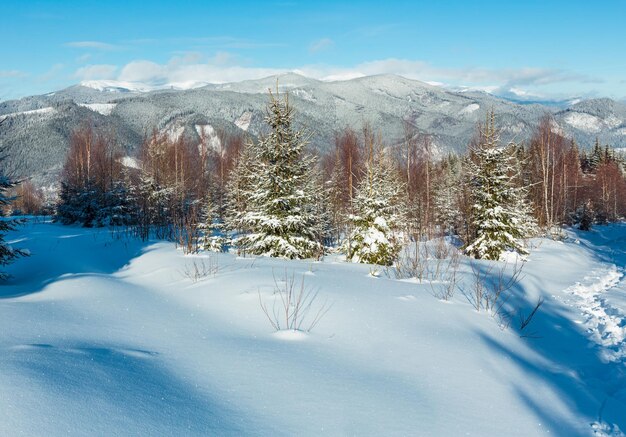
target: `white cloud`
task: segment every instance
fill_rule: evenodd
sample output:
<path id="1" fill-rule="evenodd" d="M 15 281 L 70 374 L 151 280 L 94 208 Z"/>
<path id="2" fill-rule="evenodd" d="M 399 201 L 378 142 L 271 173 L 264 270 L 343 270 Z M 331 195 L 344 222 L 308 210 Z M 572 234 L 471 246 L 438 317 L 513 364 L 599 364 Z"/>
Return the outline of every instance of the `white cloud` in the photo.
<path id="1" fill-rule="evenodd" d="M 21 71 L 17 70 L 0 70 L 0 78 L 14 78 L 21 77 L 25 76 L 25 73 Z"/>
<path id="2" fill-rule="evenodd" d="M 114 50 L 118 48 L 118 47 L 112 44 L 102 42 L 98 41 L 76 41 L 72 42 L 65 43 L 65 46 L 75 48 L 95 49 L 108 51 L 109 50 Z"/>
<path id="3" fill-rule="evenodd" d="M 48 71 L 42 74 L 38 77 L 38 80 L 42 82 L 46 82 L 51 80 L 56 79 L 59 74 L 63 69 L 64 68 L 64 64 L 58 63 L 54 65 L 48 70 Z"/>
<path id="4" fill-rule="evenodd" d="M 356 71 L 350 71 L 338 72 L 324 75 L 316 74 L 312 71 L 306 69 L 297 71 L 301 74 L 308 76 L 315 77 L 321 80 L 328 81 L 344 81 L 358 78 L 366 76 L 364 74 Z"/>
<path id="5" fill-rule="evenodd" d="M 438 81 L 426 81 L 424 82 L 432 86 L 439 87 L 446 87 L 446 84 L 442 82 Z"/>
<path id="6" fill-rule="evenodd" d="M 117 67 L 113 65 L 102 64 L 98 64 L 94 65 L 90 65 L 79 68 L 73 76 L 81 80 L 92 80 L 111 79 L 115 79 L 115 74 Z"/>
<path id="7" fill-rule="evenodd" d="M 206 62 L 201 63 L 191 62 L 189 57 L 174 57 L 166 64 L 160 64 L 145 60 L 133 61 L 122 68 L 116 79 L 125 82 L 135 82 L 153 86 L 161 86 L 166 84 L 179 85 L 184 85 L 231 82 L 264 77 L 285 72 L 283 69 L 248 67 L 235 63 L 236 57 L 225 52 L 220 52 Z"/>
<path id="8" fill-rule="evenodd" d="M 531 68 L 509 69 L 461 68 L 443 68 L 434 66 L 428 62 L 393 58 L 372 61 L 359 64 L 351 68 L 314 67 L 308 68 L 312 73 L 323 77 L 350 76 L 354 77 L 381 74 L 397 74 L 412 79 L 431 82 L 443 82 L 455 85 L 493 85 L 494 83 L 511 87 L 518 85 L 543 85 L 564 82 L 583 82 L 588 83 L 596 80 L 592 78 L 553 69 Z"/>
<path id="9" fill-rule="evenodd" d="M 330 49 L 334 46 L 334 42 L 332 39 L 328 38 L 323 38 L 321 39 L 313 42 L 309 47 L 309 52 L 314 53 Z"/>
<path id="10" fill-rule="evenodd" d="M 282 47 L 286 45 L 285 43 L 278 43 L 247 39 L 223 35 L 225 36 L 199 37 L 188 37 L 168 39 L 164 40 L 165 41 L 175 42 L 185 44 L 190 44 L 195 46 L 208 47 L 223 49 L 253 49 L 275 47 Z"/>
<path id="11" fill-rule="evenodd" d="M 556 84 L 571 83 L 579 84 L 597 82 L 594 78 L 556 69 L 534 68 L 505 69 L 467 68 L 442 68 L 423 61 L 392 58 L 367 62 L 350 67 L 340 67 L 324 65 L 311 65 L 288 69 L 251 66 L 244 60 L 228 52 L 220 52 L 208 59 L 203 58 L 202 54 L 195 52 L 182 52 L 163 65 L 149 60 L 135 60 L 118 69 L 112 65 L 91 65 L 79 69 L 74 75 L 84 80 L 112 79 L 124 82 L 141 84 L 147 87 L 158 87 L 166 85 L 185 87 L 199 86 L 208 83 L 224 83 L 260 78 L 292 71 L 314 78 L 327 81 L 344 80 L 379 74 L 397 74 L 408 78 L 457 89 L 476 89 L 502 95 L 514 94 L 518 97 L 526 96 L 530 98 L 550 94 L 539 92 L 550 88 Z"/>
<path id="12" fill-rule="evenodd" d="M 166 78 L 165 71 L 166 73 L 166 67 L 151 61 L 143 60 L 136 60 L 138 61 L 133 61 L 123 67 L 117 79 L 121 81 L 138 82 L 146 83 L 155 82 L 163 82 Z"/>
<path id="13" fill-rule="evenodd" d="M 84 53 L 76 58 L 76 62 L 79 63 L 84 63 L 88 61 L 92 58 L 92 54 L 88 53 Z"/>

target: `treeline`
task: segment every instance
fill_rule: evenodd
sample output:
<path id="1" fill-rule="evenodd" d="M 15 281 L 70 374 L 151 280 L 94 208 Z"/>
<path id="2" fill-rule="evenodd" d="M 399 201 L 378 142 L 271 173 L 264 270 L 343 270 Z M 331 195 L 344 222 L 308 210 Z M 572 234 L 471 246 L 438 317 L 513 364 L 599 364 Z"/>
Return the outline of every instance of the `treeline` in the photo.
<path id="1" fill-rule="evenodd" d="M 62 223 L 120 227 L 142 239 L 153 237 L 174 240 L 189 253 L 202 249 L 225 250 L 231 245 L 241 252 L 291 258 L 319 257 L 328 250 L 341 249 L 354 261 L 391 265 L 403 243 L 443 235 L 458 235 L 468 251 L 474 257 L 496 259 L 503 250 L 524 251 L 521 241 L 541 229 L 549 232 L 563 225 L 588 226 L 622 219 L 626 213 L 626 183 L 623 160 L 609 147 L 598 144 L 587 154 L 572 140 L 561 135 L 548 115 L 540 122 L 527 145 L 501 144 L 493 113 L 478 127 L 465 155 L 438 155 L 431 137 L 407 123 L 403 144 L 391 146 L 367 125 L 357 131 L 349 128 L 337 133 L 334 146 L 326 154 L 314 155 L 307 151 L 307 133 L 293 128 L 294 113 L 288 99 L 271 94 L 266 116 L 268 131 L 257 143 L 239 134 L 220 132 L 216 141 L 203 135 L 199 144 L 184 137 L 175 140 L 156 131 L 145 139 L 136 160 L 124 157 L 110 135 L 87 125 L 73 133 L 63 173 L 56 216 Z"/>

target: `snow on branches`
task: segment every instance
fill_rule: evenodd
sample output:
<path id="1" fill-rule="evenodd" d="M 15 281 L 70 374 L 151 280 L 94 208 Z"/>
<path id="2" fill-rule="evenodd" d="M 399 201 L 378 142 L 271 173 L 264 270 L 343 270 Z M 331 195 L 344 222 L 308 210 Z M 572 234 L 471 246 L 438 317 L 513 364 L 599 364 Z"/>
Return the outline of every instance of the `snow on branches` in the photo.
<path id="1" fill-rule="evenodd" d="M 487 119 L 486 125 L 481 129 L 479 142 L 466 161 L 466 170 L 471 188 L 472 203 L 471 208 L 471 223 L 474 229 L 474 237 L 465 248 L 466 253 L 478 259 L 498 260 L 505 251 L 513 251 L 523 255 L 528 253 L 523 244 L 523 239 L 529 236 L 534 228 L 534 220 L 531 215 L 531 208 L 527 201 L 527 188 L 519 183 L 519 164 L 516 159 L 514 144 L 503 147 L 499 146 L 499 136 L 495 126 L 494 116 L 492 112 Z"/>

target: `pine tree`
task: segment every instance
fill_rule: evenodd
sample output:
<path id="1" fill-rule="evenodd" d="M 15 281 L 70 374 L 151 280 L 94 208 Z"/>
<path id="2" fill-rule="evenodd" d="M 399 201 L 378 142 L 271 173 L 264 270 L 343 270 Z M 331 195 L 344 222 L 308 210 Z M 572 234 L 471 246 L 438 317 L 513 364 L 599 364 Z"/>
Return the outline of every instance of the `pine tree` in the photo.
<path id="1" fill-rule="evenodd" d="M 521 254 L 528 254 L 523 245 L 522 239 L 528 237 L 533 227 L 534 222 L 530 214 L 530 206 L 526 200 L 527 194 L 526 188 L 515 185 L 520 166 L 515 161 L 515 146 L 500 147 L 498 134 L 495 127 L 495 117 L 492 112 L 481 132 L 481 139 L 467 163 L 467 172 L 470 179 L 473 203 L 471 208 L 474 236 L 465 249 L 469 255 L 481 259 L 498 260 L 505 251 L 512 250 Z"/>
<path id="2" fill-rule="evenodd" d="M 270 102 L 267 109 L 266 121 L 271 130 L 256 146 L 254 171 L 249 174 L 249 184 L 244 193 L 247 211 L 236 220 L 240 228 L 250 231 L 237 239 L 237 245 L 253 254 L 292 259 L 313 257 L 323 253 L 323 248 L 318 240 L 319 232 L 319 222 L 315 214 L 315 204 L 318 189 L 314 172 L 315 159 L 305 153 L 306 140 L 304 132 L 293 128 L 293 109 L 289 104 L 288 95 L 282 100 L 270 92 Z"/>
<path id="3" fill-rule="evenodd" d="M 403 192 L 403 188 L 395 168 L 380 146 L 376 150 L 370 144 L 369 158 L 365 168 L 365 173 L 357 188 L 353 204 L 354 214 L 350 216 L 353 228 L 349 238 L 346 242 L 347 255 L 349 260 L 356 262 L 383 265 L 391 265 L 398 255 L 400 249 L 401 237 L 399 230 L 403 225 L 403 213 L 400 200 Z"/>

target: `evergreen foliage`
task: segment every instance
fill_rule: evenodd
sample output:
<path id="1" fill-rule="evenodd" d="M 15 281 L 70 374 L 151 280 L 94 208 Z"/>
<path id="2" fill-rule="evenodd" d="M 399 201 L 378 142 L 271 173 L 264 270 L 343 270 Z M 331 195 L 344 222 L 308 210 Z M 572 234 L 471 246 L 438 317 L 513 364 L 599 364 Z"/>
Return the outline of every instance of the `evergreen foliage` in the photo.
<path id="1" fill-rule="evenodd" d="M 23 222 L 19 219 L 9 219 L 2 217 L 0 220 L 0 265 L 5 266 L 9 264 L 19 257 L 28 256 L 28 251 L 20 249 L 14 248 L 5 241 L 5 234 L 14 229 Z M 14 188 L 17 184 L 16 182 L 4 175 L 0 175 L 0 211 L 4 212 L 14 199 L 14 198 L 8 195 L 8 191 Z M 4 272 L 0 272 L 0 280 L 6 279 L 8 275 Z M 4 158 L 5 157 L 0 157 L 0 163 Z"/>
<path id="2" fill-rule="evenodd" d="M 229 242 L 227 238 L 219 233 L 223 226 L 217 221 L 218 212 L 218 208 L 211 198 L 212 197 L 208 195 L 201 212 L 199 228 L 200 235 L 199 240 L 199 246 L 206 251 L 219 252 L 224 252 L 227 248 Z"/>
<path id="3" fill-rule="evenodd" d="M 243 147 L 235 160 L 235 164 L 226 184 L 226 206 L 224 216 L 224 222 L 226 230 L 237 235 L 242 235 L 249 232 L 244 218 L 249 210 L 250 204 L 249 200 L 252 194 L 253 172 L 255 171 L 257 160 L 257 151 L 256 144 L 249 140 Z"/>
<path id="4" fill-rule="evenodd" d="M 442 173 L 438 179 L 434 189 L 434 206 L 435 222 L 440 226 L 441 230 L 444 234 L 453 235 L 456 233 L 462 218 L 459 203 L 459 188 L 461 181 L 461 162 L 456 155 L 450 155 L 444 162 L 442 168 Z"/>
<path id="5" fill-rule="evenodd" d="M 472 152 L 471 158 L 467 160 L 467 171 L 471 188 L 472 204 L 471 211 L 474 236 L 465 249 L 468 254 L 479 259 L 498 260 L 504 252 L 510 250 L 523 254 L 528 253 L 523 244 L 522 240 L 530 235 L 534 225 L 529 204 L 526 200 L 527 188 L 515 184 L 520 167 L 515 161 L 515 147 L 511 145 L 504 147 L 499 147 L 499 137 L 495 127 L 494 115 L 492 112 L 481 132 L 480 142 Z"/>
<path id="6" fill-rule="evenodd" d="M 281 99 L 270 92 L 270 99 L 265 120 L 270 128 L 269 134 L 253 147 L 248 146 L 250 155 L 240 161 L 248 166 L 244 170 L 240 168 L 230 186 L 241 183 L 240 192 L 231 194 L 231 202 L 236 199 L 244 208 L 231 212 L 231 226 L 246 232 L 236 239 L 236 244 L 241 248 L 253 254 L 292 259 L 297 258 L 307 258 L 321 255 L 323 248 L 319 240 L 321 232 L 320 223 L 316 215 L 316 201 L 320 188 L 314 172 L 315 160 L 304 151 L 307 141 L 304 132 L 293 127 L 293 109 L 289 104 L 288 95 Z"/>
<path id="7" fill-rule="evenodd" d="M 357 187 L 356 195 L 353 201 L 353 213 L 350 217 L 353 229 L 346 243 L 348 258 L 354 262 L 384 265 L 391 265 L 397 257 L 401 247 L 401 236 L 399 232 L 403 225 L 403 217 L 400 199 L 404 191 L 396 170 L 380 146 L 375 150 L 370 144 L 370 157 L 367 162 L 364 175 Z"/>
<path id="8" fill-rule="evenodd" d="M 591 200 L 587 200 L 583 205 L 579 206 L 574 214 L 574 221 L 578 223 L 578 229 L 585 231 L 590 231 L 592 227 L 596 217 L 594 216 L 596 215 Z"/>

